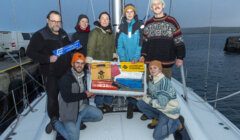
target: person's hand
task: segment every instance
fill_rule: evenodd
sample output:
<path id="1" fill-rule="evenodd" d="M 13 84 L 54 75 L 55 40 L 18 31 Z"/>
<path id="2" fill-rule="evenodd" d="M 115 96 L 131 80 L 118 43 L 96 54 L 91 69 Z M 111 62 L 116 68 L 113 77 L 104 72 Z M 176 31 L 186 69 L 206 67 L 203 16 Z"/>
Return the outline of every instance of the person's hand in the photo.
<path id="1" fill-rule="evenodd" d="M 57 61 L 58 57 L 59 56 L 53 55 L 51 55 L 50 58 L 50 63 L 53 63 Z"/>
<path id="2" fill-rule="evenodd" d="M 139 60 L 139 62 L 144 62 L 145 60 L 145 59 L 142 55 Z"/>
<path id="3" fill-rule="evenodd" d="M 131 63 L 134 64 L 137 62 L 134 60 L 132 60 Z"/>
<path id="4" fill-rule="evenodd" d="M 86 63 L 91 64 L 93 62 L 93 58 L 88 56 L 86 58 Z"/>
<path id="5" fill-rule="evenodd" d="M 85 91 L 86 94 L 89 99 L 91 97 L 95 95 L 91 92 L 87 91 Z"/>
<path id="6" fill-rule="evenodd" d="M 179 59 L 176 59 L 175 65 L 178 67 L 182 66 L 183 64 L 183 60 Z"/>

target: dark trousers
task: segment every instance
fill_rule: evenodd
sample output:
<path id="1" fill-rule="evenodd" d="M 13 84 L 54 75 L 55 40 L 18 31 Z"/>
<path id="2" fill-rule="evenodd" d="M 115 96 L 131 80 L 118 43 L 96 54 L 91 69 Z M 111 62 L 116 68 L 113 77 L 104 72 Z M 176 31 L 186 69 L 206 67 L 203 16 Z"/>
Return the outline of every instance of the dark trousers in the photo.
<path id="1" fill-rule="evenodd" d="M 59 118 L 59 110 L 58 95 L 59 93 L 58 82 L 57 82 L 60 78 L 53 76 L 46 76 L 48 77 L 44 77 L 45 87 L 46 85 L 47 97 L 47 112 L 50 119 L 53 119 L 51 118 L 55 117 Z"/>

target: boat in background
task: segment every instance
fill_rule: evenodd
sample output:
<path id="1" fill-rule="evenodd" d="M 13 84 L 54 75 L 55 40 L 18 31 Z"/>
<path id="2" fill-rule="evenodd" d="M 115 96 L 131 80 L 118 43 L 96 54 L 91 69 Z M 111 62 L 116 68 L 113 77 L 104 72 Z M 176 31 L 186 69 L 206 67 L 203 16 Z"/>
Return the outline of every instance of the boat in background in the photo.
<path id="1" fill-rule="evenodd" d="M 231 36 L 227 38 L 226 41 L 224 48 L 224 51 L 227 52 L 236 53 L 240 53 L 240 36 Z"/>

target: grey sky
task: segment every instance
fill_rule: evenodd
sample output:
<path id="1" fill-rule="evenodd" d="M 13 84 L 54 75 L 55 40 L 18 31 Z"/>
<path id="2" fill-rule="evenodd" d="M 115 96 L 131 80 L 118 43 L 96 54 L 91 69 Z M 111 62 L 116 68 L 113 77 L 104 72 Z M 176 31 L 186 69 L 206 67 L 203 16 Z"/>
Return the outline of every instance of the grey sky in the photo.
<path id="1" fill-rule="evenodd" d="M 228 27 L 240 27 L 240 8 L 238 8 L 240 4 L 240 0 L 172 0 L 171 15 L 175 17 L 178 21 L 181 27 L 203 27 L 211 25 L 211 26 Z M 46 23 L 46 16 L 49 11 L 54 9 L 58 11 L 58 0 L 0 0 L 0 30 L 17 30 L 22 31 L 33 32 L 44 26 Z M 108 0 L 92 0 L 93 4 L 94 12 L 93 14 L 90 0 L 61 0 L 62 4 L 62 10 L 64 26 L 64 29 L 69 32 L 73 32 L 76 21 L 79 14 L 83 13 L 88 15 L 92 24 L 93 20 L 94 22 L 93 15 L 95 15 L 95 20 L 98 18 L 98 14 L 102 11 L 109 11 L 109 7 Z M 126 3 L 133 3 L 137 7 L 137 11 L 140 19 L 142 19 L 146 14 L 147 4 L 148 6 L 148 0 L 126 0 Z M 169 3 L 170 0 L 166 0 L 167 6 L 165 9 L 166 13 L 168 13 L 170 4 Z M 151 15 L 152 13 L 150 10 L 149 12 Z"/>

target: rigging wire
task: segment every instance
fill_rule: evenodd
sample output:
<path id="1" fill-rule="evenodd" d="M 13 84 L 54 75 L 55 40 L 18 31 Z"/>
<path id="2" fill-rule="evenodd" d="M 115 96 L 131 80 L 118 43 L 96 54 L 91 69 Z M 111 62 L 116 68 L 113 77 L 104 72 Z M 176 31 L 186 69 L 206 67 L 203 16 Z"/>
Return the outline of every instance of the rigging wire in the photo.
<path id="1" fill-rule="evenodd" d="M 172 7 L 172 0 L 170 0 L 170 4 L 169 11 L 169 17 L 171 15 Z"/>
<path id="2" fill-rule="evenodd" d="M 90 0 L 92 12 L 94 21 L 96 20 L 95 15 L 94 8 L 92 0 Z"/>
<path id="3" fill-rule="evenodd" d="M 210 8 L 209 23 L 209 30 L 208 43 L 208 47 L 207 62 L 206 72 L 205 81 L 205 88 L 204 99 L 207 100 L 207 95 L 208 81 L 209 66 L 210 56 L 211 41 L 212 27 L 212 14 L 213 4 L 213 0 L 211 0 L 210 3 Z"/>

